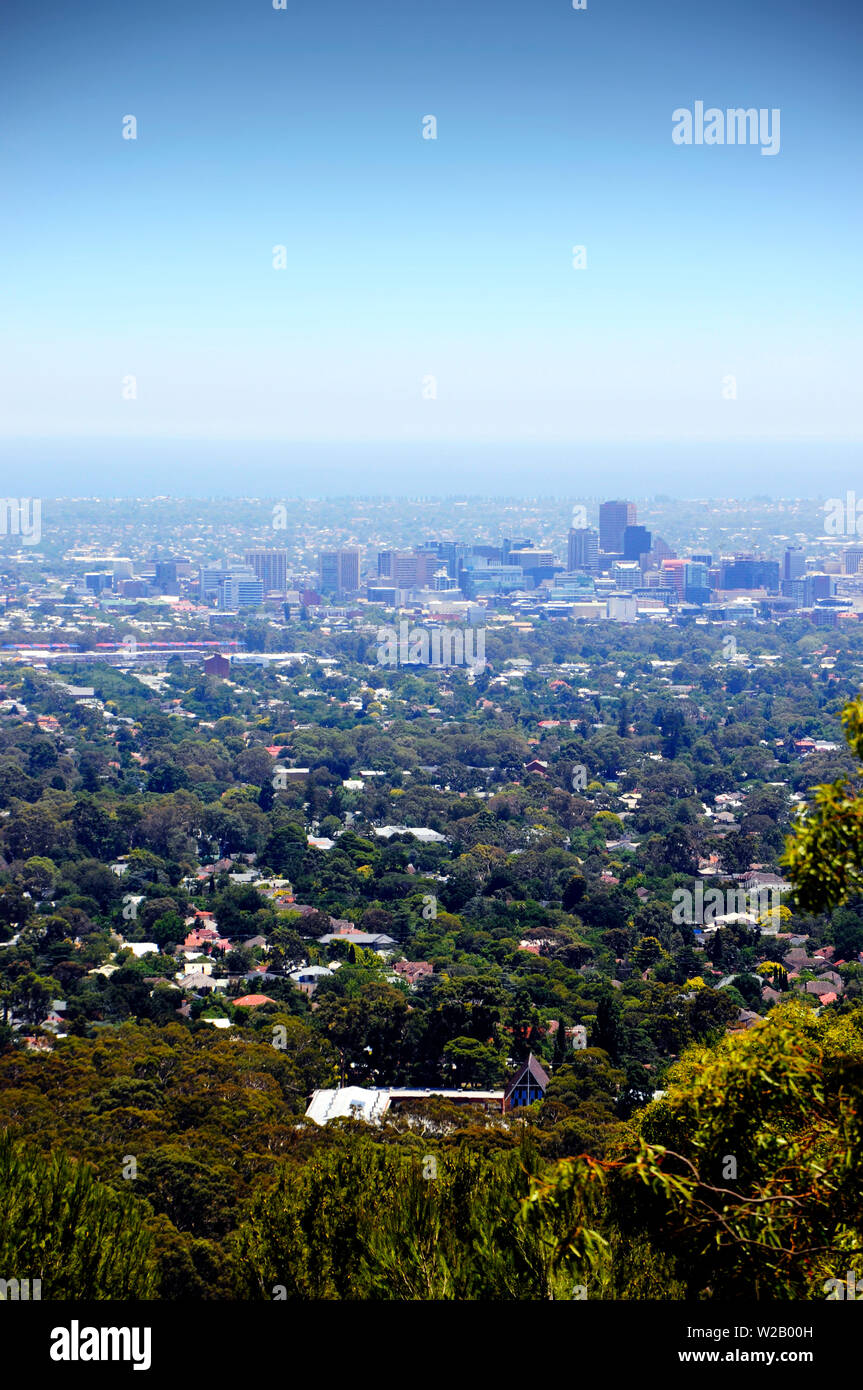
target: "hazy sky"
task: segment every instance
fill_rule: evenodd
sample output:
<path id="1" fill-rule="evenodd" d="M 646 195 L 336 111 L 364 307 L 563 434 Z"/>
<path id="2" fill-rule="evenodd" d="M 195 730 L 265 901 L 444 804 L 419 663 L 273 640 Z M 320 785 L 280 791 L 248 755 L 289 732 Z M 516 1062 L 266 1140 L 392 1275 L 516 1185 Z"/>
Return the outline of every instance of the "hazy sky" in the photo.
<path id="1" fill-rule="evenodd" d="M 0 414 L 6 491 L 25 493 L 28 467 L 74 476 L 132 467 L 161 491 L 172 456 L 244 487 L 242 448 L 291 469 L 340 457 L 329 445 L 390 446 L 415 445 L 433 475 L 438 444 L 442 467 L 470 468 L 470 444 L 507 442 L 522 461 L 544 444 L 568 447 L 585 468 L 615 445 L 647 445 L 661 473 L 663 443 L 795 442 L 797 449 L 861 439 L 861 68 L 863 24 L 859 0 L 592 0 L 579 12 L 566 0 L 368 0 L 289 0 L 281 12 L 268 0 L 4 1 L 0 26 L 0 266 Z M 781 110 L 781 149 L 771 157 L 756 146 L 675 146 L 671 112 L 696 103 Z M 123 117 L 137 118 L 137 140 L 122 139 Z M 573 269 L 572 246 L 586 247 L 587 268 Z M 427 115 L 437 119 L 437 140 L 421 138 Z M 276 246 L 285 247 L 286 269 L 272 268 Z M 327 490 L 328 474 L 304 491 Z"/>

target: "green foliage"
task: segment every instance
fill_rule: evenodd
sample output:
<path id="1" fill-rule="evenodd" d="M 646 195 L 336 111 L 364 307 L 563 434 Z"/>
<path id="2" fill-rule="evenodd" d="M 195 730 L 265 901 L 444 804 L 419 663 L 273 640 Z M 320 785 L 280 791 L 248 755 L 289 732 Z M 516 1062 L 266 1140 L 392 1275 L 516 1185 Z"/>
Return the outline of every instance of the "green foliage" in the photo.
<path id="1" fill-rule="evenodd" d="M 863 1012 L 817 1018 L 796 1000 L 777 1009 L 757 1028 L 725 1038 L 717 1049 L 691 1048 L 671 1073 L 666 1095 L 643 1112 L 632 1136 L 611 1159 L 588 1164 L 561 1163 L 554 1178 L 536 1183 L 534 1196 L 541 1209 L 560 1192 L 600 1184 L 606 1196 L 602 1225 L 609 1238 L 607 1276 L 618 1297 L 629 1296 L 618 1272 L 619 1256 L 632 1232 L 640 1233 L 689 1298 L 822 1298 L 824 1281 L 852 1266 L 863 1252 L 863 1231 L 859 1195 L 863 1174 L 863 1143 L 859 1099 L 863 1070 Z"/>
<path id="2" fill-rule="evenodd" d="M 843 776 L 828 784 L 821 784 L 815 788 L 814 806 L 802 813 L 788 842 L 782 861 L 792 878 L 798 903 L 805 911 L 820 912 L 836 906 L 863 892 L 863 795 L 858 784 Z M 847 740 L 859 760 L 863 759 L 863 700 L 855 700 L 843 709 L 842 718 Z"/>
<path id="3" fill-rule="evenodd" d="M 157 1272 L 151 1259 L 153 1240 L 147 1225 L 149 1210 L 130 1195 L 121 1195 L 97 1181 L 89 1165 L 73 1161 L 64 1154 L 43 1155 L 20 1143 L 13 1143 L 8 1133 L 0 1133 L 0 1205 L 4 1214 L 0 1227 L 0 1266 L 6 1279 L 40 1278 L 42 1299 L 143 1299 L 154 1296 Z"/>
<path id="4" fill-rule="evenodd" d="M 566 1298 L 580 1266 L 602 1240 L 586 1233 L 580 1243 L 571 1237 L 563 1256 L 556 1251 L 572 1209 L 566 1204 L 540 1224 L 525 1218 L 525 1205 L 537 1160 L 530 1147 L 486 1158 L 466 1150 L 426 1153 L 416 1144 L 408 1151 L 391 1150 L 353 1134 L 331 1152 L 309 1163 L 299 1177 L 289 1167 L 282 1170 L 272 1191 L 254 1202 L 237 1240 L 246 1296 L 295 1299 L 450 1300 Z"/>

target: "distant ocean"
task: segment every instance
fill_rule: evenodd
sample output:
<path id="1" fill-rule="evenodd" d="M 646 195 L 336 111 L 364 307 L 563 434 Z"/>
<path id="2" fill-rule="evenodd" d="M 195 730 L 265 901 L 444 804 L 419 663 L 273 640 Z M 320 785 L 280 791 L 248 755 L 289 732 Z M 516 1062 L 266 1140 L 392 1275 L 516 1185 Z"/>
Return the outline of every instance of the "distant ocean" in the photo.
<path id="1" fill-rule="evenodd" d="M 859 443 L 789 442 L 600 444 L 302 443 L 100 438 L 92 440 L 0 440 L 0 491 L 6 496 L 336 497 L 352 496 L 641 497 L 786 497 L 823 498 L 842 495 L 850 487 L 863 496 L 863 446 Z"/>

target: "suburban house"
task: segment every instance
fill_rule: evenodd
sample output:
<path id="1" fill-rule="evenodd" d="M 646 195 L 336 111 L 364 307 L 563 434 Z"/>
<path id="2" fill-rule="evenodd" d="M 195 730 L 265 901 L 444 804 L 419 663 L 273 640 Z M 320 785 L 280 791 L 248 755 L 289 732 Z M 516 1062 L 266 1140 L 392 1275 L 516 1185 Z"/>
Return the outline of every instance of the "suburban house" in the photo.
<path id="1" fill-rule="evenodd" d="M 301 992 L 311 996 L 323 976 L 332 978 L 332 971 L 325 967 L 314 965 L 307 965 L 291 973 L 289 977 Z"/>
<path id="2" fill-rule="evenodd" d="M 421 977 L 433 975 L 433 967 L 432 962 L 400 960 L 394 963 L 393 970 L 410 986 L 414 988 Z"/>

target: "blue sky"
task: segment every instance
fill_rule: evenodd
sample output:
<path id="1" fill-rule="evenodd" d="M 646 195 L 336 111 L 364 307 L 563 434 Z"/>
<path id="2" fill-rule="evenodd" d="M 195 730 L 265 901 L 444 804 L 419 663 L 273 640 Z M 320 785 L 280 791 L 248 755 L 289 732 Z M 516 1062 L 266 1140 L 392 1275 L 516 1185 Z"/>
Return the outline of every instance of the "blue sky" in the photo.
<path id="1" fill-rule="evenodd" d="M 566 0 L 444 0 L 440 3 L 289 0 L 283 12 L 260 0 L 80 4 L 5 0 L 0 29 L 1 322 L 0 425 L 4 471 L 74 479 L 89 459 L 100 478 L 133 458 L 143 492 L 159 458 L 242 473 L 240 444 L 273 468 L 363 456 L 449 459 L 480 473 L 498 445 L 507 458 L 600 458 L 644 448 L 662 472 L 662 447 L 677 444 L 656 487 L 681 486 L 687 444 L 716 460 L 792 457 L 818 481 L 818 458 L 845 459 L 861 434 L 861 13 L 847 0 L 730 0 L 726 2 L 594 0 L 580 13 Z M 704 105 L 781 108 L 781 152 L 771 159 L 754 147 L 678 147 L 671 142 L 672 111 Z M 422 118 L 437 117 L 438 140 L 422 140 Z M 573 245 L 586 246 L 587 269 L 571 268 Z M 137 140 L 121 139 L 127 114 L 138 120 Z M 286 247 L 287 269 L 272 269 L 275 245 Z M 135 377 L 136 400 L 122 398 L 126 378 Z"/>

